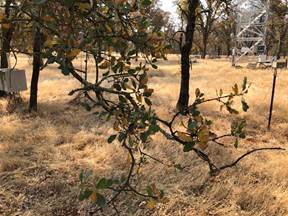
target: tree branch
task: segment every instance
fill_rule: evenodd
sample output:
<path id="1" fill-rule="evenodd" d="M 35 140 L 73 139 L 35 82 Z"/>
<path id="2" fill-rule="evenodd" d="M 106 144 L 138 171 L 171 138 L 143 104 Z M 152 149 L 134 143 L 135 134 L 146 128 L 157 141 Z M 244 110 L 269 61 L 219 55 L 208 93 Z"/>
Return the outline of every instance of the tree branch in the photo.
<path id="1" fill-rule="evenodd" d="M 231 168 L 235 166 L 242 160 L 253 153 L 260 151 L 266 151 L 273 150 L 282 151 L 286 151 L 286 149 L 278 147 L 274 147 L 276 148 L 260 148 L 249 151 L 238 158 L 233 162 L 230 164 L 225 165 L 219 168 L 219 170 L 223 170 L 229 168 Z"/>

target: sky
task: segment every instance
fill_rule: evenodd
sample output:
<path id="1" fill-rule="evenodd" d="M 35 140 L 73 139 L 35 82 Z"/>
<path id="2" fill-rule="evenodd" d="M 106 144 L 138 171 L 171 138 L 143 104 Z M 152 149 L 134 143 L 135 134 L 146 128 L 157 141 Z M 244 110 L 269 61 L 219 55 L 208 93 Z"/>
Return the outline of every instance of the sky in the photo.
<path id="1" fill-rule="evenodd" d="M 168 11 L 172 13 L 176 11 L 176 8 L 173 2 L 173 0 L 160 0 L 161 4 L 161 8 L 164 10 Z"/>
<path id="2" fill-rule="evenodd" d="M 161 8 L 165 11 L 166 11 L 170 12 L 173 19 L 176 23 L 178 20 L 178 15 L 176 13 L 176 7 L 174 3 L 173 4 L 174 0 L 160 0 L 161 4 Z"/>

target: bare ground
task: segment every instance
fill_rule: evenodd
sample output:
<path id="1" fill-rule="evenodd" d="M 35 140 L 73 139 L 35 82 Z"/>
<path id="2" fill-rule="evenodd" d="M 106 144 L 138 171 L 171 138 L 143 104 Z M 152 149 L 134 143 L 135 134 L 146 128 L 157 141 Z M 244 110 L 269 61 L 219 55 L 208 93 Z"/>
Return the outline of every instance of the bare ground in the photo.
<path id="1" fill-rule="evenodd" d="M 28 91 L 22 94 L 23 101 L 11 115 L 5 111 L 6 101 L 0 100 L 0 215 L 87 215 L 91 205 L 90 201 L 82 203 L 78 201 L 79 184 L 78 177 L 81 170 L 92 169 L 96 178 L 122 175 L 128 167 L 127 156 L 117 144 L 107 144 L 107 136 L 113 133 L 111 125 L 91 112 L 87 112 L 83 107 L 70 104 L 69 90 L 80 86 L 70 77 L 64 77 L 54 65 L 42 71 L 39 89 L 39 114 L 28 114 L 26 110 L 28 101 Z M 288 215 L 288 152 L 267 152 L 257 153 L 243 161 L 234 168 L 227 170 L 216 177 L 209 177 L 207 166 L 192 154 L 183 153 L 180 145 L 164 139 L 161 135 L 155 137 L 149 150 L 151 154 L 161 158 L 168 162 L 175 162 L 191 166 L 183 171 L 167 168 L 151 161 L 140 174 L 142 185 L 155 183 L 165 191 L 169 201 L 164 204 L 159 204 L 153 209 L 147 209 L 142 198 L 131 196 L 123 196 L 116 204 L 122 215 L 143 215 L 232 216 L 236 215 L 283 216 Z M 247 114 L 241 114 L 241 117 L 246 118 L 248 123 L 247 130 L 248 134 L 247 138 L 236 151 L 230 139 L 225 140 L 226 147 L 211 145 L 206 150 L 218 164 L 227 163 L 248 150 L 261 147 L 279 147 L 288 148 L 288 118 L 286 109 L 288 102 L 287 91 L 288 76 L 286 71 L 281 71 L 277 83 L 273 126 L 271 131 L 266 130 L 272 81 L 272 74 L 270 70 L 233 69 L 225 58 L 220 60 L 206 60 L 194 65 L 191 81 L 191 96 L 193 97 L 195 88 L 199 88 L 211 97 L 215 95 L 215 90 L 221 88 L 229 92 L 234 82 L 241 82 L 245 75 L 253 83 L 247 100 L 251 108 Z M 174 110 L 179 90 L 179 65 L 177 56 L 170 56 L 169 61 L 160 62 L 160 71 L 151 71 L 150 86 L 155 89 L 154 104 L 158 114 L 167 119 Z M 214 120 L 215 130 L 221 134 L 230 129 L 229 122 L 235 119 L 224 111 L 220 112 L 216 103 L 203 106 L 202 110 Z M 29 83 L 31 67 L 27 58 L 22 56 L 18 60 L 18 68 L 27 69 Z M 101 215 L 115 215 L 114 209 L 106 209 Z M 89 67 L 91 80 L 93 78 L 93 66 Z"/>

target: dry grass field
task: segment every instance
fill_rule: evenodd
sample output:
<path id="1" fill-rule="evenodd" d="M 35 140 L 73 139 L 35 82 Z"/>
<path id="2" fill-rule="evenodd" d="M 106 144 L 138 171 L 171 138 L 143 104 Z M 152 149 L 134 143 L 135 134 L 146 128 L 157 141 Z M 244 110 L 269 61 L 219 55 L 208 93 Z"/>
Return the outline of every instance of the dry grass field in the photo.
<path id="1" fill-rule="evenodd" d="M 110 123 L 103 120 L 94 114 L 95 110 L 88 112 L 82 107 L 68 103 L 72 99 L 68 94 L 71 89 L 79 87 L 79 84 L 70 77 L 64 77 L 54 65 L 41 72 L 39 87 L 39 114 L 27 114 L 28 91 L 22 93 L 23 102 L 11 115 L 5 111 L 6 101 L 0 100 L 0 215 L 36 216 L 41 215 L 88 215 L 87 210 L 92 204 L 88 202 L 80 203 L 77 198 L 79 187 L 78 177 L 81 169 L 92 169 L 96 178 L 121 175 L 127 168 L 127 156 L 116 142 L 112 144 L 107 143 L 108 135 L 114 133 Z M 143 199 L 135 196 L 124 196 L 116 203 L 122 215 L 190 216 L 288 216 L 288 152 L 261 152 L 248 157 L 234 168 L 226 170 L 216 177 L 209 177 L 207 165 L 190 153 L 183 153 L 181 146 L 159 135 L 154 137 L 149 153 L 169 162 L 173 161 L 191 166 L 182 171 L 164 167 L 160 164 L 150 161 L 140 175 L 142 184 L 155 183 L 166 192 L 169 201 L 164 204 L 159 204 L 153 209 L 147 209 L 143 204 Z M 191 81 L 191 95 L 193 99 L 195 89 L 199 88 L 209 97 L 215 96 L 215 90 L 221 88 L 225 91 L 231 91 L 231 86 L 236 82 L 241 83 L 245 75 L 252 84 L 247 100 L 250 106 L 249 112 L 239 115 L 247 120 L 247 139 L 241 142 L 239 148 L 235 150 L 230 139 L 224 140 L 225 147 L 210 145 L 206 150 L 218 164 L 227 163 L 248 150 L 261 147 L 279 147 L 288 148 L 288 70 L 279 72 L 277 83 L 273 123 L 271 131 L 266 130 L 272 82 L 272 70 L 262 70 L 236 69 L 231 67 L 227 59 L 217 60 L 201 60 L 193 66 Z M 159 62 L 159 72 L 152 71 L 150 75 L 150 86 L 155 89 L 154 106 L 160 116 L 167 119 L 174 111 L 179 89 L 179 56 L 170 56 L 168 61 Z M 215 121 L 214 129 L 221 134 L 230 129 L 229 122 L 236 118 L 225 111 L 220 112 L 217 104 L 213 103 L 202 106 L 202 111 Z M 26 69 L 29 83 L 31 75 L 31 66 L 26 57 L 21 56 L 17 68 Z M 107 209 L 99 215 L 115 215 L 113 209 Z M 93 79 L 93 66 L 89 66 L 90 78 Z"/>

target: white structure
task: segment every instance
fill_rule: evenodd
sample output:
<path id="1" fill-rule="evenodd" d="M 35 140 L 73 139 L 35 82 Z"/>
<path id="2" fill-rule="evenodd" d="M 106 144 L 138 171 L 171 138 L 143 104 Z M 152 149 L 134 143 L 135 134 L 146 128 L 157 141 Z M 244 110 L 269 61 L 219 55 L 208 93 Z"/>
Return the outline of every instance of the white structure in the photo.
<path id="1" fill-rule="evenodd" d="M 232 64 L 235 66 L 238 62 L 246 56 L 257 56 L 261 55 L 261 60 L 262 62 L 265 58 L 262 56 L 266 54 L 266 37 L 267 25 L 269 13 L 269 6 L 270 0 L 235 0 L 235 4 L 237 16 L 237 28 L 235 38 L 235 46 L 233 52 L 233 60 Z"/>
<path id="2" fill-rule="evenodd" d="M 15 69 L 6 68 L 4 69 L 0 69 L 0 90 L 11 93 L 14 93 L 27 90 L 27 88 L 25 70 L 21 70 Z"/>

